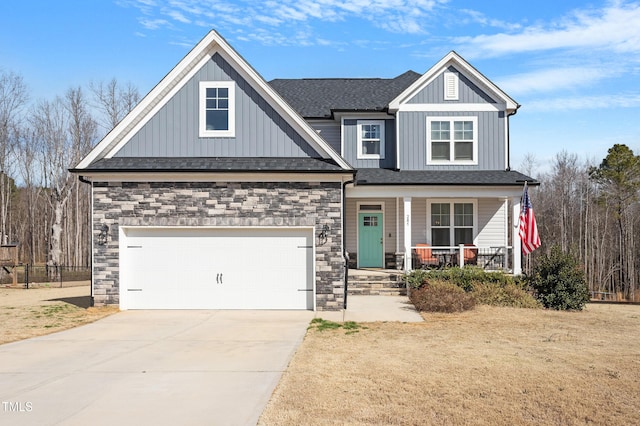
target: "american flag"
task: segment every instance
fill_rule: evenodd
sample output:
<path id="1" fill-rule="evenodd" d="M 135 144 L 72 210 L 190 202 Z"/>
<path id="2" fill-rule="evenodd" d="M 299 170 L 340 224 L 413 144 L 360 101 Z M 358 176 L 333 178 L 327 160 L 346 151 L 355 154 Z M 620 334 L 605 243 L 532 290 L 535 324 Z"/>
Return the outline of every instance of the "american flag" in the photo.
<path id="1" fill-rule="evenodd" d="M 538 248 L 541 244 L 537 228 L 537 226 L 533 209 L 528 193 L 528 188 L 526 182 L 525 184 L 522 199 L 522 207 L 519 220 L 519 236 L 522 242 L 522 252 L 526 255 Z"/>

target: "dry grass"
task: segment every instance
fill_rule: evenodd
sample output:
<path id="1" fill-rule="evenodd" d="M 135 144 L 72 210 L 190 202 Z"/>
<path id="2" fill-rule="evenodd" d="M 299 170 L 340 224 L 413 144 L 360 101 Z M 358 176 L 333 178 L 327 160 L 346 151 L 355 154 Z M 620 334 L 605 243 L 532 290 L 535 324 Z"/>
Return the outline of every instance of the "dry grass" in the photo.
<path id="1" fill-rule="evenodd" d="M 500 425 L 527 424 L 550 425 L 599 424 L 640 424 L 640 306 L 590 305 L 583 312 L 566 312 L 481 306 L 472 311 L 456 314 L 426 314 L 424 324 L 372 323 L 355 333 L 347 334 L 344 329 L 319 331 L 310 330 L 279 384 L 260 420 L 261 425 L 324 425 L 328 424 L 419 425 Z"/>
<path id="2" fill-rule="evenodd" d="M 48 334 L 92 322 L 118 311 L 118 308 L 108 307 L 93 308 L 89 306 L 89 296 L 90 288 L 86 286 L 77 287 L 53 288 L 34 288 L 30 289 L 0 288 L 0 344 L 6 343 L 32 337 Z"/>

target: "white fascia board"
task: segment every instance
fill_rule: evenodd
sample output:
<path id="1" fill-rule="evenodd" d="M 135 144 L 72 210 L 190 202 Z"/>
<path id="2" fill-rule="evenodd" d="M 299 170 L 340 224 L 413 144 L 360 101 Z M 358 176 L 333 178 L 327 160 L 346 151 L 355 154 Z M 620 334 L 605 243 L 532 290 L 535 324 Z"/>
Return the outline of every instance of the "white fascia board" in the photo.
<path id="1" fill-rule="evenodd" d="M 152 118 L 157 111 L 165 105 L 208 60 L 216 53 L 220 53 L 270 104 L 279 113 L 285 118 L 294 129 L 303 136 L 319 152 L 331 158 L 344 169 L 351 170 L 351 166 L 330 147 L 305 120 L 286 103 L 268 84 L 216 31 L 212 30 L 174 67 L 125 118 L 77 165 L 75 169 L 82 169 L 87 167 L 96 159 L 105 157 L 111 158 L 127 143 L 131 136 Z"/>
<path id="2" fill-rule="evenodd" d="M 446 70 L 448 66 L 453 65 L 460 69 L 465 75 L 470 76 L 481 87 L 497 95 L 506 106 L 506 111 L 515 111 L 521 106 L 498 87 L 459 55 L 455 51 L 451 51 L 417 80 L 393 100 L 389 104 L 389 111 L 397 111 L 403 103 L 404 104 L 435 79 L 439 75 Z"/>
<path id="3" fill-rule="evenodd" d="M 480 112 L 497 112 L 505 110 L 505 105 L 496 103 L 448 103 L 444 104 L 404 104 L 400 105 L 398 111 L 403 112 Z"/>
<path id="4" fill-rule="evenodd" d="M 350 184 L 346 186 L 346 198 L 390 198 L 399 197 L 432 198 L 500 198 L 522 196 L 522 186 L 463 186 L 443 185 L 439 186 L 419 185 L 412 186 L 408 185 L 379 186 L 375 185 L 357 186 Z"/>
<path id="5" fill-rule="evenodd" d="M 175 93 L 177 84 L 184 81 L 184 75 L 195 68 L 197 64 L 206 62 L 208 58 L 209 47 L 220 37 L 215 31 L 211 31 L 137 104 L 125 117 L 122 121 L 115 126 L 90 152 L 75 168 L 82 169 L 87 167 L 97 159 L 105 157 L 109 151 L 113 151 L 112 147 L 124 140 L 128 140 L 132 134 L 133 128 L 142 121 L 147 122 L 153 115 L 149 113 L 161 101 L 163 106 L 170 98 L 168 92 Z"/>
<path id="6" fill-rule="evenodd" d="M 78 174 L 94 182 L 342 182 L 353 180 L 353 175 L 350 173 L 317 173 L 255 172 L 251 173 L 247 172 L 204 172 L 200 173 L 186 172 L 120 172 L 116 173 L 112 172 L 92 172 Z"/>

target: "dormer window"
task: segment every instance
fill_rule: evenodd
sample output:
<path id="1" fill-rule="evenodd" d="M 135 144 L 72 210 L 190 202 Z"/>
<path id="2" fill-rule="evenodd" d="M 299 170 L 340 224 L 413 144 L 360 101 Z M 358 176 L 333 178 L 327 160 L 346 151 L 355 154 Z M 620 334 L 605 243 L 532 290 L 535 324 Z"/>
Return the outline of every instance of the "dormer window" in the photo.
<path id="1" fill-rule="evenodd" d="M 477 146 L 478 133 L 477 124 L 477 117 L 429 117 L 427 120 L 427 164 L 477 164 L 478 147 Z"/>
<path id="2" fill-rule="evenodd" d="M 199 99 L 200 97 L 199 132 L 200 137 L 235 137 L 235 86 L 234 82 L 228 81 L 204 81 L 200 82 Z"/>
<path id="3" fill-rule="evenodd" d="M 369 120 L 365 121 L 358 121 L 357 129 L 358 133 L 358 148 L 357 157 L 360 159 L 384 159 L 385 147 L 385 142 L 384 138 L 385 132 L 385 124 L 384 120 Z"/>
<path id="4" fill-rule="evenodd" d="M 459 100 L 459 79 L 458 74 L 451 72 L 444 72 L 444 100 Z"/>

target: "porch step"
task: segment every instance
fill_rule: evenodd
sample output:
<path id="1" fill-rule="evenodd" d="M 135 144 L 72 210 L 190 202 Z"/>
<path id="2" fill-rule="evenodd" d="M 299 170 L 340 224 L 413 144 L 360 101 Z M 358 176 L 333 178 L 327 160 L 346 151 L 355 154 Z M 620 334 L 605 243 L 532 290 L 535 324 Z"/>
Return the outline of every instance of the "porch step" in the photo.
<path id="1" fill-rule="evenodd" d="M 402 295 L 406 295 L 406 289 L 405 285 L 402 281 L 402 274 L 398 272 L 350 270 L 348 281 L 348 295 L 388 295 L 393 296 Z"/>

